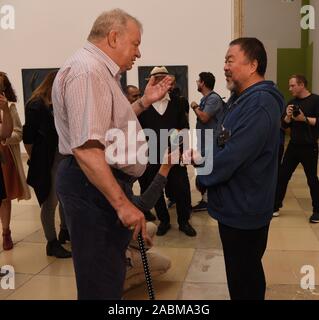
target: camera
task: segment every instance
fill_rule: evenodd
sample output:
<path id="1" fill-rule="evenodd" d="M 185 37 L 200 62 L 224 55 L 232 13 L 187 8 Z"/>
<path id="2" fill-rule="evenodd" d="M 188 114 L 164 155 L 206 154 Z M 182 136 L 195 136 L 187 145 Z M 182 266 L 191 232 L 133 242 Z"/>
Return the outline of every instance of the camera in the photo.
<path id="1" fill-rule="evenodd" d="M 179 131 L 175 129 L 169 136 L 169 151 L 171 152 L 173 146 L 181 148 L 183 144 L 183 136 L 179 134 Z"/>
<path id="2" fill-rule="evenodd" d="M 231 136 L 231 132 L 230 131 L 226 129 L 225 129 L 222 125 L 221 130 L 217 137 L 217 143 L 218 147 L 223 148 Z"/>
<path id="3" fill-rule="evenodd" d="M 175 148 L 179 148 L 179 152 L 180 156 L 181 157 L 183 153 L 183 136 L 179 134 L 179 131 L 175 129 L 169 136 L 168 139 L 168 153 L 171 153 Z M 180 160 L 181 162 L 181 159 Z"/>
<path id="4" fill-rule="evenodd" d="M 300 110 L 300 106 L 298 105 L 292 105 L 293 113 L 293 117 L 297 117 L 301 114 Z"/>

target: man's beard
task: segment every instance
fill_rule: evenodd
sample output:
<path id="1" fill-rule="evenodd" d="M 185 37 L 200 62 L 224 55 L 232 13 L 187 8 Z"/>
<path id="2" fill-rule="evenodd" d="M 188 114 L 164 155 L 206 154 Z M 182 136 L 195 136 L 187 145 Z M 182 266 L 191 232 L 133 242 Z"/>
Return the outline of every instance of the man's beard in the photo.
<path id="1" fill-rule="evenodd" d="M 226 81 L 226 86 L 228 90 L 232 92 L 235 91 L 236 87 L 235 83 L 231 80 L 230 81 Z"/>

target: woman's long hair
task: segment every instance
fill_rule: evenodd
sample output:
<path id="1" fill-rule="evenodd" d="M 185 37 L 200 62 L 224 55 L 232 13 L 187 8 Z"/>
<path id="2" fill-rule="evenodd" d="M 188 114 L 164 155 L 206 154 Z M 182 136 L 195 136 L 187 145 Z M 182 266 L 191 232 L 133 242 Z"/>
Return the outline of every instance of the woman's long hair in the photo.
<path id="1" fill-rule="evenodd" d="M 3 91 L 6 97 L 9 102 L 17 102 L 17 97 L 13 88 L 8 78 L 6 73 L 0 71 L 0 94 L 3 94 Z"/>
<path id="2" fill-rule="evenodd" d="M 49 107 L 52 103 L 51 93 L 54 80 L 56 76 L 58 71 L 53 71 L 49 73 L 48 73 L 44 79 L 41 83 L 33 92 L 30 98 L 27 103 L 28 103 L 35 100 L 40 99 L 44 102 L 47 107 Z"/>

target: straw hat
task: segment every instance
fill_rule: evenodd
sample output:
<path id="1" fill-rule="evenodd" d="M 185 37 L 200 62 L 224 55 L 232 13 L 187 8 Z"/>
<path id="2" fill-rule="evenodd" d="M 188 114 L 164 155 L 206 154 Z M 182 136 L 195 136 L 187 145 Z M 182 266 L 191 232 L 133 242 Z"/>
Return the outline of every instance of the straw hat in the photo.
<path id="1" fill-rule="evenodd" d="M 165 76 L 170 75 L 167 69 L 163 66 L 159 67 L 157 66 L 152 69 L 148 78 L 145 79 L 148 80 L 152 77 L 151 76 L 157 77 L 161 76 Z"/>

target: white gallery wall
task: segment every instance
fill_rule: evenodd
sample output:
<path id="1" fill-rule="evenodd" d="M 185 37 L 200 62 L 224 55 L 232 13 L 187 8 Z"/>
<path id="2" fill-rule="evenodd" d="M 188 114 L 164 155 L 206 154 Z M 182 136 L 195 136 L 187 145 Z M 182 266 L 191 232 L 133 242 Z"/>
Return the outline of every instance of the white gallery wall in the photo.
<path id="1" fill-rule="evenodd" d="M 311 0 L 309 4 L 313 6 L 315 10 L 315 29 L 311 30 L 310 33 L 310 44 L 312 41 L 314 46 L 313 57 L 313 76 L 312 91 L 317 94 L 319 94 L 319 0 Z"/>
<path id="2" fill-rule="evenodd" d="M 61 66 L 66 59 L 85 42 L 90 29 L 96 17 L 103 11 L 118 7 L 137 17 L 143 24 L 144 32 L 142 38 L 141 50 L 142 56 L 128 75 L 128 84 L 138 84 L 137 65 L 188 65 L 189 75 L 189 100 L 199 100 L 201 96 L 197 91 L 195 81 L 201 71 L 212 71 L 217 77 L 216 90 L 222 95 L 228 95 L 225 85 L 223 70 L 224 57 L 232 34 L 232 0 L 201 0 L 197 3 L 192 0 L 175 1 L 169 0 L 82 0 L 0 0 L 0 8 L 5 4 L 12 5 L 15 10 L 15 30 L 4 30 L 0 28 L 0 70 L 7 72 L 17 92 L 19 99 L 19 113 L 24 123 L 22 80 L 21 75 L 21 68 L 52 68 Z M 195 119 L 192 114 L 190 123 L 194 125 Z"/>
<path id="3" fill-rule="evenodd" d="M 244 8 L 244 20 L 243 22 L 244 36 L 253 37 L 257 37 L 263 41 L 268 53 L 268 68 L 266 78 L 271 80 L 276 81 L 277 77 L 277 48 L 300 48 L 301 39 L 300 24 L 300 16 L 301 0 L 295 0 L 291 2 L 283 0 L 243 0 Z"/>

